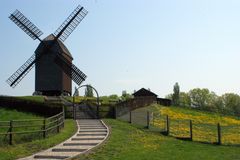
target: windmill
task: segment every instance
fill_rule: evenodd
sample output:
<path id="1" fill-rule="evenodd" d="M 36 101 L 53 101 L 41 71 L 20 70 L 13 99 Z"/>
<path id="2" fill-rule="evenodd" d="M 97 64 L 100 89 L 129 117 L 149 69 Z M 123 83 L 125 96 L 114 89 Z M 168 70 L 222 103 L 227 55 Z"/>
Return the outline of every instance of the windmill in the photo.
<path id="1" fill-rule="evenodd" d="M 35 93 L 39 93 L 45 95 L 57 95 L 66 94 L 71 95 L 72 83 L 72 79 L 78 86 L 86 79 L 86 75 L 72 63 L 73 58 L 70 53 L 66 47 L 63 43 L 88 13 L 83 7 L 79 5 L 53 34 L 51 34 L 41 41 L 40 36 L 44 33 L 39 29 L 19 11 L 17 10 L 10 15 L 9 18 L 28 35 L 34 40 L 39 39 L 40 43 L 35 52 L 20 68 L 7 79 L 7 83 L 14 88 L 30 71 L 35 65 Z"/>

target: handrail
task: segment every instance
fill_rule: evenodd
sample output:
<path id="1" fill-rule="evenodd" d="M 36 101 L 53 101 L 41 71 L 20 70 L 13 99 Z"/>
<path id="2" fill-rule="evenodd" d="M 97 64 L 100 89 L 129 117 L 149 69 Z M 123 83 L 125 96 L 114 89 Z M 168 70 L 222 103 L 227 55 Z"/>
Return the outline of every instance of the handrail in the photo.
<path id="1" fill-rule="evenodd" d="M 51 117 L 46 118 L 46 120 L 52 119 L 59 116 L 60 115 L 64 113 L 62 112 L 60 112 L 60 113 Z"/>
<path id="2" fill-rule="evenodd" d="M 38 121 L 42 121 L 42 119 L 24 119 L 22 120 L 12 120 L 12 122 L 27 122 Z M 9 120 L 9 122 L 10 122 L 10 121 Z"/>

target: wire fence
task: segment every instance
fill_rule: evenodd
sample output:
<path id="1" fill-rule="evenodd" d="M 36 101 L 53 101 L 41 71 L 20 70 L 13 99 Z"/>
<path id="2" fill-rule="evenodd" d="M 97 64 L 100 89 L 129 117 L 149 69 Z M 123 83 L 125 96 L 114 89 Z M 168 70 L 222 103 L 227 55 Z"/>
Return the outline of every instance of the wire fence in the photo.
<path id="1" fill-rule="evenodd" d="M 215 124 L 205 123 L 200 123 L 196 121 L 192 120 L 180 119 L 174 119 L 166 115 L 160 115 L 160 113 L 155 113 L 147 111 L 131 111 L 124 115 L 117 117 L 117 119 L 129 122 L 135 124 L 143 126 L 150 129 L 150 130 L 159 132 L 163 134 L 181 139 L 200 142 L 213 144 L 234 145 L 240 146 L 240 125 L 222 125 L 219 123 Z"/>
<path id="2" fill-rule="evenodd" d="M 59 133 L 60 131 L 64 126 L 64 121 L 65 119 L 64 112 L 62 112 L 58 114 L 48 118 L 40 119 L 36 119 L 18 120 L 4 121 L 0 121 L 0 145 L 3 145 L 10 144 L 10 145 L 19 143 L 24 142 L 31 141 L 35 139 L 45 138 L 56 133 Z"/>

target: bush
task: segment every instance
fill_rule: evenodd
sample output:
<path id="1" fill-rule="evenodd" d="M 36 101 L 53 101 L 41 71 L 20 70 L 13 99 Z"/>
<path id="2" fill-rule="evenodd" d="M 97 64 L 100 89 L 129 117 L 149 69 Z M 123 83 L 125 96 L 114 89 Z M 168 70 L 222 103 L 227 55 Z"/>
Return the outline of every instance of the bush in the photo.
<path id="1" fill-rule="evenodd" d="M 0 107 L 10 109 L 15 109 L 19 111 L 27 112 L 31 112 L 39 115 L 46 116 L 51 116 L 57 114 L 62 111 L 62 105 L 60 104 L 50 104 L 43 102 L 31 100 L 28 100 L 14 97 L 10 97 L 0 96 Z"/>

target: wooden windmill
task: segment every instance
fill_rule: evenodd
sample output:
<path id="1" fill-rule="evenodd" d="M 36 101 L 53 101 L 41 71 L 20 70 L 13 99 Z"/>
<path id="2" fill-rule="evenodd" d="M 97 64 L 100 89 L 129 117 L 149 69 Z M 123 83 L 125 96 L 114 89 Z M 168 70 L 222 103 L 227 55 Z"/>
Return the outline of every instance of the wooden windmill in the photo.
<path id="1" fill-rule="evenodd" d="M 86 75 L 72 63 L 73 58 L 70 53 L 66 47 L 63 43 L 88 13 L 83 7 L 79 5 L 53 34 L 51 34 L 41 41 L 40 36 L 44 33 L 39 29 L 31 22 L 18 10 L 11 14 L 9 18 L 27 34 L 34 40 L 39 39 L 40 43 L 35 52 L 14 74 L 7 79 L 7 83 L 14 88 L 30 71 L 35 64 L 35 92 L 45 95 L 57 95 L 66 94 L 71 95 L 72 85 L 72 79 L 78 86 L 86 79 Z"/>

